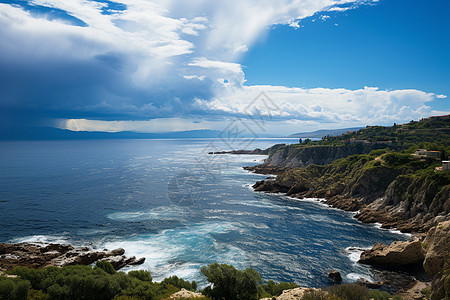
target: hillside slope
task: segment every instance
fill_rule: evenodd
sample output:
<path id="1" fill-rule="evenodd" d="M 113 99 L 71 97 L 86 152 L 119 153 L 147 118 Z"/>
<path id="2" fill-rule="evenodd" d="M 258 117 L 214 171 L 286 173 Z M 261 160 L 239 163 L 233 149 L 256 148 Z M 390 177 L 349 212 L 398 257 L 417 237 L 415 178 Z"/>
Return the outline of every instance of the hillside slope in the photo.
<path id="1" fill-rule="evenodd" d="M 450 153 L 450 116 L 436 119 L 427 119 L 402 125 L 395 125 L 391 127 L 368 127 L 357 132 L 334 137 L 327 137 L 320 141 L 307 141 L 301 144 L 287 145 L 277 145 L 267 150 L 269 156 L 262 165 L 245 168 L 258 173 L 269 174 L 278 174 L 276 179 L 257 182 L 254 187 L 256 191 L 281 192 L 297 198 L 308 197 L 325 198 L 327 202 L 335 207 L 347 210 L 360 211 L 356 217 L 363 222 L 380 222 L 385 227 L 396 227 L 405 232 L 424 232 L 441 221 L 450 219 L 450 172 L 434 170 L 441 165 L 440 159 L 446 159 Z M 438 159 L 428 158 L 420 158 L 412 155 L 417 148 L 439 151 Z"/>

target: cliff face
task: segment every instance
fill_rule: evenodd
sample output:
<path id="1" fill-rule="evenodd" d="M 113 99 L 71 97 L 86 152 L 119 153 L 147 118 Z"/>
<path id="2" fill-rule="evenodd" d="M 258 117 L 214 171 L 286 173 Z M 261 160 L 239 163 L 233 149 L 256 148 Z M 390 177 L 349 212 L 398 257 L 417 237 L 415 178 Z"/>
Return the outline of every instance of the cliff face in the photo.
<path id="1" fill-rule="evenodd" d="M 414 231 L 424 231 L 441 221 L 449 219 L 450 209 L 450 184 L 440 190 L 436 183 L 423 178 L 414 178 L 411 176 L 398 176 L 388 187 L 382 196 L 375 201 L 370 203 L 365 210 L 372 210 L 381 212 L 385 212 L 397 221 L 388 226 L 396 226 L 400 229 Z M 361 215 L 364 215 L 365 211 L 361 211 Z"/>
<path id="2" fill-rule="evenodd" d="M 277 192 L 282 192 L 297 198 L 310 197 L 325 198 L 330 205 L 345 210 L 360 211 L 356 217 L 363 222 L 381 222 L 385 228 L 396 227 L 404 232 L 424 232 L 441 221 L 450 219 L 450 185 L 444 175 L 438 180 L 431 176 L 420 176 L 413 172 L 423 167 L 426 163 L 417 160 L 409 155 L 396 155 L 378 153 L 385 150 L 377 150 L 368 155 L 355 155 L 339 160 L 327 165 L 312 165 L 302 168 L 291 168 L 278 173 L 277 179 L 257 182 L 254 186 L 256 191 Z M 274 169 L 269 163 L 281 160 L 270 158 L 274 156 L 281 157 L 282 155 L 277 152 L 269 157 L 266 163 L 253 170 L 257 171 Z M 402 161 L 403 165 L 399 166 L 398 161 Z M 283 148 L 281 153 L 286 153 Z M 291 156 L 287 155 L 286 159 Z"/>
<path id="3" fill-rule="evenodd" d="M 303 167 L 314 164 L 315 165 L 324 165 L 329 164 L 337 159 L 344 158 L 351 155 L 368 153 L 373 150 L 386 148 L 386 145 L 376 144 L 366 144 L 358 143 L 339 146 L 315 146 L 311 147 L 298 145 L 299 144 L 289 145 L 276 145 L 268 149 L 261 151 L 261 154 L 269 154 L 269 156 L 262 165 L 253 167 L 247 169 L 262 173 L 270 173 L 277 174 L 287 169 Z"/>

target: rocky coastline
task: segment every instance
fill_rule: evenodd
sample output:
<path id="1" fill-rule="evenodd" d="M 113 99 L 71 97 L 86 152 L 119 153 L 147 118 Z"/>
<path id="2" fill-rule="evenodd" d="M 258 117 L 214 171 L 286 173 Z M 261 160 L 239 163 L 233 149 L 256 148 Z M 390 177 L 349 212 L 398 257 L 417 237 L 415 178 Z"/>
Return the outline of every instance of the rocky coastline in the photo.
<path id="1" fill-rule="evenodd" d="M 403 169 L 383 167 L 367 168 L 362 166 L 343 178 L 339 177 L 340 169 L 333 165 L 311 165 L 301 168 L 289 168 L 266 163 L 270 156 L 264 164 L 255 166 L 243 168 L 249 171 L 266 175 L 277 175 L 275 179 L 267 179 L 256 182 L 253 186 L 255 191 L 273 193 L 284 193 L 291 197 L 300 199 L 307 198 L 322 198 L 327 205 L 347 211 L 358 212 L 354 217 L 364 223 L 381 223 L 382 228 L 395 228 L 405 233 L 425 233 L 440 222 L 450 220 L 450 184 L 439 190 L 437 185 L 429 180 L 407 176 Z"/>
<path id="2" fill-rule="evenodd" d="M 314 151 L 324 152 L 323 147 L 310 147 L 309 160 L 300 162 L 296 157 L 305 155 L 304 149 L 298 153 L 291 147 L 270 154 L 263 164 L 243 168 L 254 173 L 278 176 L 257 182 L 253 185 L 254 191 L 273 193 L 283 193 L 294 198 L 322 198 L 326 204 L 339 209 L 357 212 L 355 218 L 365 223 L 381 223 L 383 228 L 395 228 L 405 233 L 412 233 L 413 239 L 407 242 L 395 242 L 390 245 L 377 244 L 361 254 L 360 263 L 372 265 L 383 280 L 375 283 L 359 281 L 360 284 L 381 289 L 394 285 L 394 291 L 404 299 L 424 299 L 421 290 L 431 287 L 431 300 L 444 299 L 446 291 L 445 282 L 450 281 L 449 261 L 450 251 L 450 185 L 439 189 L 434 183 L 426 179 L 407 176 L 405 171 L 400 168 L 392 168 L 381 166 L 374 168 L 367 168 L 365 164 L 360 165 L 361 169 L 345 173 L 341 169 L 327 162 L 314 160 Z M 374 160 L 382 160 L 381 155 Z M 344 179 L 338 177 L 345 174 Z M 334 155 L 330 160 L 335 159 Z"/>
<path id="3" fill-rule="evenodd" d="M 106 261 L 111 263 L 114 269 L 118 270 L 126 266 L 137 265 L 144 263 L 145 258 L 137 258 L 133 256 L 129 257 L 125 256 L 125 250 L 121 248 L 112 250 L 103 249 L 99 250 L 93 249 L 89 247 L 76 247 L 66 244 L 52 244 L 30 243 L 16 243 L 12 244 L 6 243 L 0 243 L 0 270 L 10 270 L 16 267 L 20 266 L 32 268 L 42 268 L 50 266 L 64 267 L 70 265 L 90 265 L 98 261 Z"/>

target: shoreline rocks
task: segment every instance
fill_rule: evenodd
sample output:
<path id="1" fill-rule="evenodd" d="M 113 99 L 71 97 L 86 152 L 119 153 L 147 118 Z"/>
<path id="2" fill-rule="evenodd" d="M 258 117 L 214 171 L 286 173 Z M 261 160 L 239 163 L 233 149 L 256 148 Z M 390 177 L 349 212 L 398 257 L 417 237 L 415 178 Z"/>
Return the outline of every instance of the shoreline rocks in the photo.
<path id="1" fill-rule="evenodd" d="M 358 262 L 363 264 L 376 265 L 390 267 L 395 267 L 413 265 L 422 264 L 425 258 L 421 243 L 417 238 L 416 240 L 404 242 L 397 241 L 388 246 L 381 243 L 375 244 L 372 249 L 363 251 Z"/>
<path id="2" fill-rule="evenodd" d="M 383 167 L 361 171 L 361 176 L 344 184 L 333 182 L 333 166 L 311 166 L 306 169 L 290 169 L 262 164 L 254 167 L 244 167 L 244 169 L 260 174 L 278 176 L 274 179 L 269 179 L 258 181 L 253 185 L 254 191 L 272 193 L 284 193 L 288 196 L 299 199 L 308 198 L 323 198 L 325 203 L 333 207 L 347 211 L 358 211 L 354 218 L 364 223 L 381 223 L 383 229 L 395 228 L 404 233 L 425 233 L 431 228 L 440 222 L 450 220 L 450 186 L 444 187 L 437 195 L 432 192 L 433 185 L 423 179 L 410 181 L 389 168 Z M 398 183 L 403 180 L 407 185 L 408 195 L 407 199 L 400 199 L 397 194 L 402 194 L 403 188 Z M 428 208 L 425 204 L 430 195 L 435 196 Z M 324 180 L 329 174 L 330 178 Z"/>
<path id="3" fill-rule="evenodd" d="M 113 266 L 117 270 L 128 265 L 135 265 L 142 264 L 145 260 L 145 258 L 136 259 L 134 256 L 130 257 L 125 256 L 125 250 L 121 248 L 109 251 L 108 249 L 98 250 L 87 247 L 75 247 L 70 245 L 56 244 L 22 243 L 11 244 L 5 243 L 0 243 L 0 269 L 9 270 L 18 266 L 23 266 L 31 268 L 40 268 L 50 266 L 56 266 L 61 267 L 69 265 L 89 265 L 100 260 L 109 261 Z"/>
<path id="4" fill-rule="evenodd" d="M 262 150 L 258 148 L 257 148 L 253 150 L 240 150 L 222 151 L 212 152 L 208 152 L 209 155 L 219 155 L 226 154 L 245 155 L 267 155 L 268 153 L 268 149 L 264 150 Z"/>

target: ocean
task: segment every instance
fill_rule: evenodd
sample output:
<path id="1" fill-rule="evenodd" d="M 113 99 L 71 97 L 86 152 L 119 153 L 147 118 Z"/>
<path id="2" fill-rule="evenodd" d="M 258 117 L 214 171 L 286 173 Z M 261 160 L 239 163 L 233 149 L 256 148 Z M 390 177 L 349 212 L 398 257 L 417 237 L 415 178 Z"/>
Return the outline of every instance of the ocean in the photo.
<path id="1" fill-rule="evenodd" d="M 362 248 L 370 248 L 374 243 L 408 239 L 408 235 L 382 229 L 373 224 L 362 224 L 353 218 L 354 214 L 331 208 L 314 199 L 298 200 L 279 194 L 256 193 L 250 186 L 268 176 L 246 172 L 242 167 L 261 163 L 266 156 L 244 155 L 208 155 L 212 151 L 236 149 L 236 144 L 248 149 L 265 148 L 277 143 L 295 143 L 297 139 L 260 139 L 235 141 L 233 145 L 222 139 L 173 139 L 169 140 L 93 140 L 0 142 L 0 242 L 59 242 L 109 249 L 123 247 L 127 256 L 147 257 L 143 265 L 125 269 L 148 269 L 156 281 L 174 274 L 188 280 L 197 280 L 203 287 L 206 283 L 199 267 L 215 262 L 231 264 L 238 268 L 253 267 L 267 280 L 292 281 L 307 287 L 319 287 L 328 285 L 327 274 L 333 270 L 339 270 L 347 283 L 359 278 L 374 279 L 372 268 L 355 263 Z"/>

